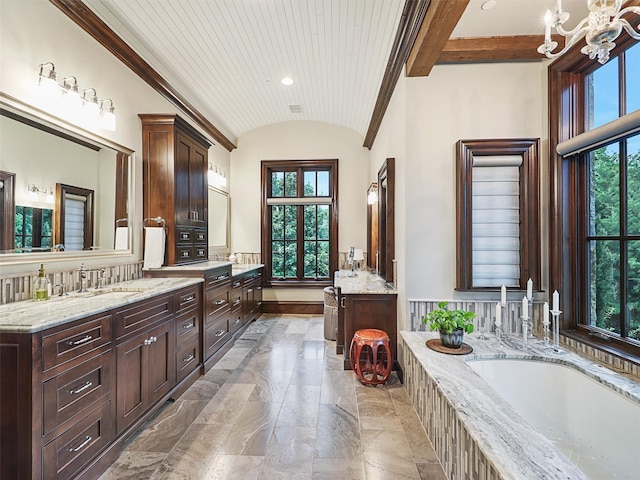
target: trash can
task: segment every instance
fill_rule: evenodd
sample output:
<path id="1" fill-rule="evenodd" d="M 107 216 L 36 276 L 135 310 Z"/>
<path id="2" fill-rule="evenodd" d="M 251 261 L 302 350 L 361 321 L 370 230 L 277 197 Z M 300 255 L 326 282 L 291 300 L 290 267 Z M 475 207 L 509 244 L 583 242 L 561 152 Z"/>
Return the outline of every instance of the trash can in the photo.
<path id="1" fill-rule="evenodd" d="M 324 288 L 324 338 L 330 340 L 336 340 L 337 336 L 338 312 L 338 306 L 334 288 L 330 286 Z"/>

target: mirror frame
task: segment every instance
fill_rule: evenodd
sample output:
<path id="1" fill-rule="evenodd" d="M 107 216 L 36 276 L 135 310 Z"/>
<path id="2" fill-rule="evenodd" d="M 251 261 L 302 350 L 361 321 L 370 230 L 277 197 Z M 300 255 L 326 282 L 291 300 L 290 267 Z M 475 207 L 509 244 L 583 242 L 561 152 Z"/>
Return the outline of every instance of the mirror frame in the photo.
<path id="1" fill-rule="evenodd" d="M 212 245 L 210 237 L 208 240 L 208 250 L 209 255 L 230 255 L 231 243 L 231 234 L 230 230 L 231 224 L 230 220 L 231 208 L 231 198 L 228 192 L 215 187 L 209 184 L 208 189 L 225 196 L 227 200 L 226 223 L 226 232 L 225 245 Z M 212 210 L 210 206 L 208 215 L 210 216 Z M 207 220 L 210 226 L 210 219 Z"/>
<path id="2" fill-rule="evenodd" d="M 133 175 L 135 160 L 135 151 L 89 131 L 83 129 L 0 91 L 0 109 L 8 111 L 40 125 L 46 129 L 56 131 L 63 137 L 72 137 L 82 142 L 88 143 L 100 148 L 108 148 L 129 155 L 128 170 L 129 181 L 126 189 L 129 204 L 128 227 L 135 227 L 132 222 L 133 218 L 132 214 L 134 203 Z M 129 248 L 125 250 L 93 251 L 75 251 L 36 253 L 16 253 L 0 254 L 0 265 L 29 264 L 56 261 L 63 261 L 81 258 L 122 258 L 133 257 L 133 228 L 129 228 Z"/>

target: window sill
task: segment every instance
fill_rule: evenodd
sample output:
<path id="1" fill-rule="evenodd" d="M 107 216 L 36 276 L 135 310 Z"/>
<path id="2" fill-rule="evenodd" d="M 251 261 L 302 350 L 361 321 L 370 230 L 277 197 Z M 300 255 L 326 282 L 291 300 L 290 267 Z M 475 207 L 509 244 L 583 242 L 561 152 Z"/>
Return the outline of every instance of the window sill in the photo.
<path id="1" fill-rule="evenodd" d="M 323 279 L 319 280 L 271 280 L 268 285 L 272 288 L 323 288 L 327 286 L 332 286 L 333 282 L 329 279 Z"/>
<path id="2" fill-rule="evenodd" d="M 580 342 L 593 348 L 607 353 L 634 364 L 640 366 L 640 347 L 623 340 L 611 336 L 611 341 L 601 340 L 596 337 L 589 335 L 592 330 L 583 326 L 578 326 L 576 330 L 564 330 L 560 333 L 567 337 Z"/>

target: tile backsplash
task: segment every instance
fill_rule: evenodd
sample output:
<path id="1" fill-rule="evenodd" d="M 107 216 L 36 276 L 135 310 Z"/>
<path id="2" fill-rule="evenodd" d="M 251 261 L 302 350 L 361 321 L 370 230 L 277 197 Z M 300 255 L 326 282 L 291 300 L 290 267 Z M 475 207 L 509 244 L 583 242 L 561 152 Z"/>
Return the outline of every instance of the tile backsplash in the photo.
<path id="1" fill-rule="evenodd" d="M 0 305 L 30 299 L 33 281 L 38 276 L 37 267 L 33 272 L 26 274 L 7 276 L 0 277 Z M 111 266 L 94 266 L 90 268 L 104 268 L 103 281 L 105 285 L 141 278 L 142 274 L 142 262 Z M 54 295 L 58 293 L 58 285 L 65 284 L 68 292 L 80 289 L 80 277 L 78 268 L 64 270 L 47 270 L 46 275 L 52 284 Z M 99 273 L 95 271 L 87 272 L 87 288 L 96 287 Z"/>

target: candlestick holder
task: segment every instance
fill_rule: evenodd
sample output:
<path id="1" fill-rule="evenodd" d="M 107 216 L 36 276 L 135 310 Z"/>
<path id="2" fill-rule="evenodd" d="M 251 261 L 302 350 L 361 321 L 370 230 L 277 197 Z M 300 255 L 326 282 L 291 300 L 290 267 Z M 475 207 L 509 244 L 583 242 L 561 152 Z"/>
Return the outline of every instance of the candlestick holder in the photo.
<path id="1" fill-rule="evenodd" d="M 502 339 L 502 333 L 501 326 L 497 324 L 495 326 L 495 331 L 496 339 L 499 341 L 503 340 Z"/>
<path id="2" fill-rule="evenodd" d="M 527 351 L 528 345 L 528 335 L 529 317 L 523 316 L 521 317 L 522 323 L 522 347 L 521 347 L 523 351 Z"/>
<path id="3" fill-rule="evenodd" d="M 531 315 L 528 319 L 528 336 L 529 340 L 534 338 L 533 332 L 534 328 L 533 317 L 533 298 L 531 297 L 532 298 L 528 298 L 528 310 L 531 314 Z"/>
<path id="4" fill-rule="evenodd" d="M 563 312 L 559 310 L 552 310 L 550 313 L 552 314 L 553 330 L 553 345 L 552 350 L 557 353 L 561 353 L 559 345 L 559 317 Z"/>
<path id="5" fill-rule="evenodd" d="M 486 321 L 484 317 L 482 317 L 480 321 L 480 323 L 478 327 L 479 332 L 479 336 L 478 339 L 481 340 L 488 340 L 488 339 L 485 335 L 486 328 L 485 325 Z"/>
<path id="6" fill-rule="evenodd" d="M 545 347 L 549 345 L 549 339 L 550 341 L 549 334 L 549 321 L 547 320 L 546 319 L 543 323 L 544 333 L 543 342 L 544 340 Z"/>

